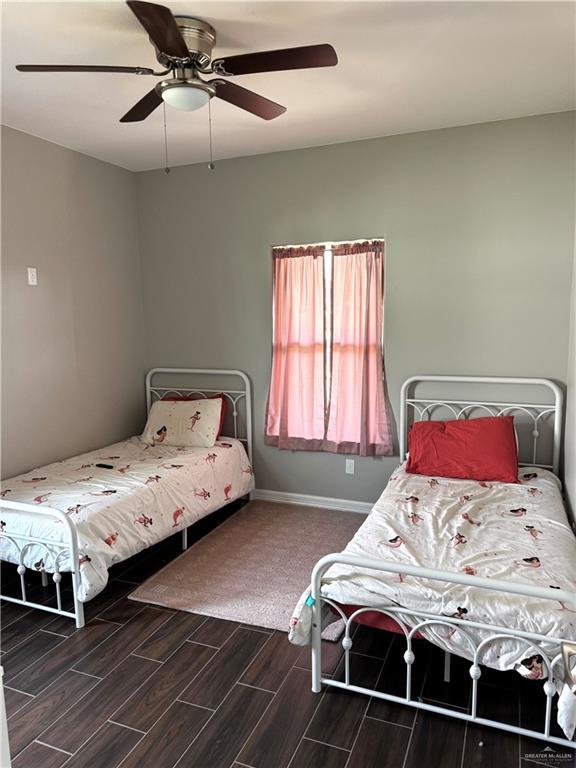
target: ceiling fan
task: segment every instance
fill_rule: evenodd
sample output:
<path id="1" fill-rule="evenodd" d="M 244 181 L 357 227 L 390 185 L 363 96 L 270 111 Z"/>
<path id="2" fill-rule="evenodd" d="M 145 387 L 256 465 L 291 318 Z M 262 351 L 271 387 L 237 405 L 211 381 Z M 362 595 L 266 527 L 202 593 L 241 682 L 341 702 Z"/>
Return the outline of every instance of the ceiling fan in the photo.
<path id="1" fill-rule="evenodd" d="M 123 116 L 119 122 L 137 122 L 146 119 L 163 101 L 178 109 L 191 111 L 206 105 L 214 96 L 266 120 L 270 120 L 284 113 L 285 107 L 225 79 L 230 76 L 264 72 L 333 66 L 338 63 L 336 52 L 330 44 L 323 44 L 260 52 L 212 59 L 212 52 L 216 42 L 216 32 L 212 26 L 203 20 L 188 16 L 174 15 L 167 7 L 138 0 L 128 0 L 127 4 L 145 29 L 155 50 L 157 60 L 165 69 L 158 72 L 146 67 L 62 65 L 17 65 L 16 69 L 22 72 L 101 72 L 161 76 L 170 75 L 169 79 L 163 79 Z M 218 77 L 208 80 L 202 79 L 201 75 L 214 75 Z"/>

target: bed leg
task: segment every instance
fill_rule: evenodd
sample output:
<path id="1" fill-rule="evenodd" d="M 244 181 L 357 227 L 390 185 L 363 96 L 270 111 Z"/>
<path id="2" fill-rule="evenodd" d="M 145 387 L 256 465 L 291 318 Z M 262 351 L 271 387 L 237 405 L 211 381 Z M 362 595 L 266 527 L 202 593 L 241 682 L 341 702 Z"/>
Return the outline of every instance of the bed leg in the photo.
<path id="1" fill-rule="evenodd" d="M 85 626 L 84 610 L 83 603 L 78 602 L 76 606 L 76 626 L 79 630 Z"/>
<path id="2" fill-rule="evenodd" d="M 77 571 L 72 572 L 72 581 L 74 605 L 74 610 L 76 627 L 80 629 L 85 626 L 84 605 L 79 599 L 80 577 L 79 572 Z"/>
<path id="3" fill-rule="evenodd" d="M 48 585 L 48 577 L 47 573 L 43 570 L 41 572 L 41 581 L 42 587 L 47 587 Z"/>
<path id="4" fill-rule="evenodd" d="M 313 606 L 313 612 L 311 636 L 311 660 L 312 682 L 312 691 L 318 694 L 321 690 L 321 621 L 320 610 L 315 610 L 316 606 Z"/>
<path id="5" fill-rule="evenodd" d="M 311 631 L 311 667 L 312 689 L 313 693 L 319 693 L 321 689 L 322 665 L 321 655 L 322 649 L 322 616 L 320 590 L 321 573 L 317 572 L 315 567 L 312 577 L 311 593 L 310 597 L 311 603 L 312 622 Z"/>
<path id="6" fill-rule="evenodd" d="M 182 532 L 182 551 L 186 551 L 188 543 L 188 535 L 187 537 L 188 531 L 186 527 Z"/>
<path id="7" fill-rule="evenodd" d="M 444 679 L 443 677 L 445 683 L 450 683 L 451 675 L 451 655 L 449 651 L 445 651 L 444 658 Z"/>

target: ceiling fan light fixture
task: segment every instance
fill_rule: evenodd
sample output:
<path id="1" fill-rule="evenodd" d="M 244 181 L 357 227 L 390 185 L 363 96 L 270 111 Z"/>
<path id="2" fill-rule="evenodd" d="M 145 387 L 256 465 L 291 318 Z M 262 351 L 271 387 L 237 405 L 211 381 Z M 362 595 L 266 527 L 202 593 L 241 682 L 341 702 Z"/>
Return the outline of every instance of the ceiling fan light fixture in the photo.
<path id="1" fill-rule="evenodd" d="M 205 106 L 214 94 L 215 89 L 208 86 L 200 81 L 189 82 L 185 81 L 166 81 L 159 84 L 158 89 L 159 94 L 166 104 L 177 109 L 185 111 L 194 111 Z"/>
<path id="2" fill-rule="evenodd" d="M 194 17 L 174 15 L 169 8 L 147 0 L 127 0 L 127 4 L 148 35 L 156 51 L 156 57 L 166 70 L 160 73 L 144 67 L 78 65 L 17 65 L 16 69 L 23 72 L 102 72 L 162 76 L 172 74 L 172 79 L 158 83 L 147 93 L 120 119 L 120 123 L 138 123 L 149 117 L 163 102 L 181 111 L 194 111 L 203 107 L 215 97 L 265 120 L 275 119 L 286 111 L 285 107 L 223 78 L 235 75 L 335 66 L 339 59 L 332 46 L 328 43 L 237 55 L 213 59 L 213 51 L 216 41 L 216 31 L 208 22 Z M 216 75 L 218 79 L 207 81 L 200 79 L 199 75 Z"/>

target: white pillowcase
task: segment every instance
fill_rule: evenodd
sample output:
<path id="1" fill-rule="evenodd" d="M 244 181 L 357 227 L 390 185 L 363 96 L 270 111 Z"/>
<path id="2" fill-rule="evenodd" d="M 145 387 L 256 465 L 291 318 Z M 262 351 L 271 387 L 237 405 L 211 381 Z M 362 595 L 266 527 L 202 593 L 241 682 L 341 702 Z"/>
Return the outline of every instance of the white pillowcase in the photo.
<path id="1" fill-rule="evenodd" d="M 161 400 L 154 402 L 149 413 L 148 420 L 142 436 L 143 441 L 150 445 L 158 445 L 162 444 L 180 447 L 212 447 L 216 441 L 220 422 L 222 399 L 200 399 L 188 401 L 175 401 Z"/>

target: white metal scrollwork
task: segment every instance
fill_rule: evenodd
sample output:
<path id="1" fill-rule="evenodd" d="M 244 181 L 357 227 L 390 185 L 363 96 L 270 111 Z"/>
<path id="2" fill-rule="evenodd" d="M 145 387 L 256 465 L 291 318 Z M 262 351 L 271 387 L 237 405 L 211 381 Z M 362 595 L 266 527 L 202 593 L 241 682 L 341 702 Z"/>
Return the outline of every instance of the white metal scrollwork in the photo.
<path id="1" fill-rule="evenodd" d="M 444 582 L 479 587 L 494 591 L 552 600 L 556 602 L 560 599 L 576 606 L 576 595 L 564 591 L 435 570 L 340 553 L 326 556 L 317 563 L 313 571 L 311 586 L 312 610 L 312 690 L 318 693 L 323 685 L 347 690 L 464 720 L 535 738 L 544 738 L 555 744 L 576 748 L 576 742 L 550 735 L 553 696 L 556 692 L 555 678 L 562 679 L 562 654 L 557 654 L 551 661 L 542 647 L 544 643 L 560 645 L 571 638 L 559 638 L 453 617 L 438 616 L 426 611 L 416 611 L 397 606 L 370 606 L 355 610 L 350 616 L 346 616 L 339 605 L 321 594 L 322 577 L 330 566 L 337 563 L 351 565 L 361 569 L 372 569 L 383 572 L 398 573 Z M 544 726 L 541 732 L 478 716 L 479 683 L 483 653 L 492 644 L 511 640 L 519 643 L 540 656 L 547 677 L 543 686 L 545 698 Z M 471 663 L 469 674 L 472 681 L 472 694 L 469 712 L 458 711 L 412 698 L 412 667 L 416 659 L 416 653 L 412 641 L 419 632 L 434 625 L 443 626 L 461 634 L 467 641 Z M 401 697 L 354 684 L 350 677 L 350 654 L 353 650 L 352 624 L 362 613 L 377 612 L 394 620 L 402 632 L 406 645 L 404 656 L 406 680 L 405 696 Z M 327 604 L 346 622 L 343 640 L 345 671 L 343 681 L 322 675 L 321 654 L 322 606 Z M 489 636 L 477 641 L 468 630 L 480 629 Z M 560 666 L 559 673 L 554 670 Z"/>

